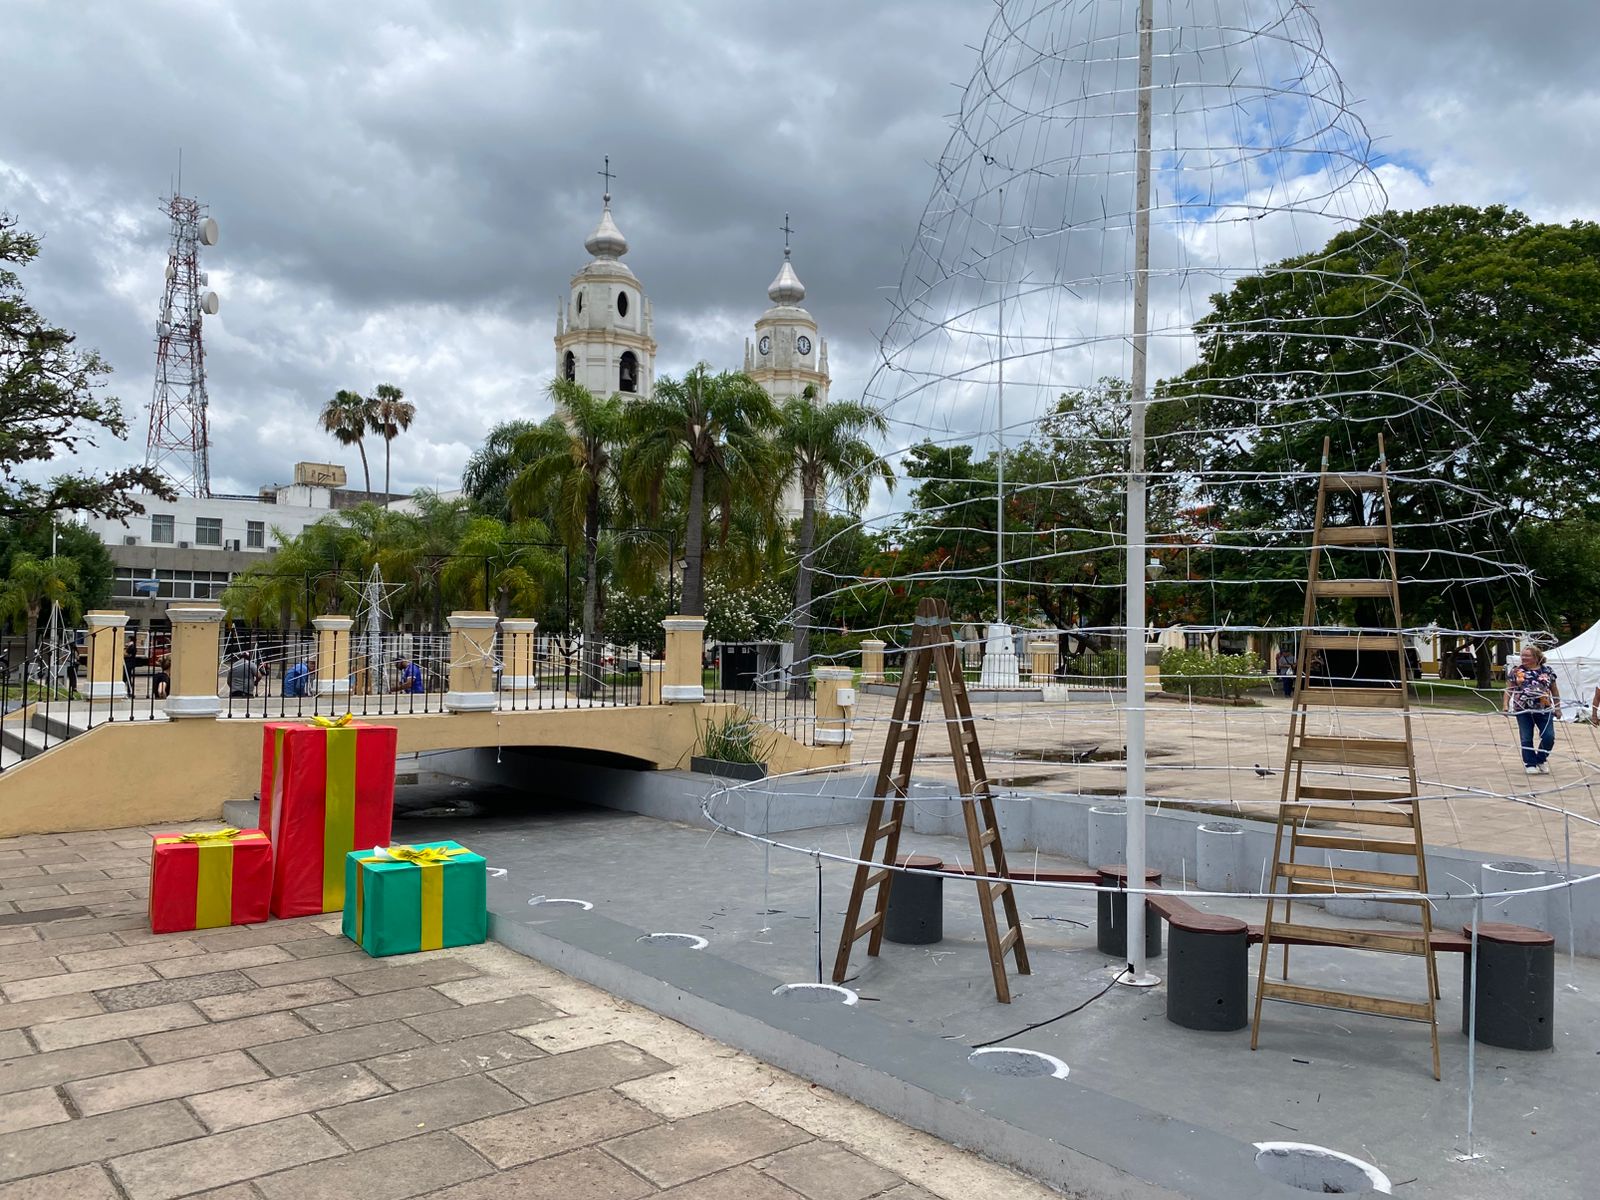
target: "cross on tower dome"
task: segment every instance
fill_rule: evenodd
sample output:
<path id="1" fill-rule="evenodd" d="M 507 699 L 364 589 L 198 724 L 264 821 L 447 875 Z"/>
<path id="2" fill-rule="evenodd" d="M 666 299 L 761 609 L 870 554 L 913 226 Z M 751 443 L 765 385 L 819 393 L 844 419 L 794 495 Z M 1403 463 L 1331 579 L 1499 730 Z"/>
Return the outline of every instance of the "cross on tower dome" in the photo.
<path id="1" fill-rule="evenodd" d="M 585 241 L 585 249 L 597 259 L 618 259 L 626 253 L 628 248 L 627 241 L 613 220 L 610 209 L 611 196 L 610 185 L 615 176 L 609 169 L 609 156 L 604 157 L 604 170 L 600 173 L 606 181 L 603 197 L 603 212 L 598 225 Z"/>
<path id="2" fill-rule="evenodd" d="M 768 294 L 774 304 L 797 306 L 805 297 L 805 288 L 794 271 L 790 259 L 791 253 L 790 236 L 793 231 L 789 221 L 789 214 L 785 212 L 784 223 L 780 228 L 784 234 L 784 261 L 777 276 L 769 287 Z"/>

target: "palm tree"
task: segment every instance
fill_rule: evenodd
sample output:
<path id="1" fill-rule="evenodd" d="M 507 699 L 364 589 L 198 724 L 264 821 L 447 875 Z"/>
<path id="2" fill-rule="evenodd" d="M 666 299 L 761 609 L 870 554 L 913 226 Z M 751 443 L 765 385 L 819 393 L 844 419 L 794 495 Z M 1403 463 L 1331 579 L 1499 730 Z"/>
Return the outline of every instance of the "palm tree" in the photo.
<path id="1" fill-rule="evenodd" d="M 557 529 L 569 545 L 581 540 L 584 558 L 583 661 L 579 684 L 579 696 L 593 695 L 599 680 L 599 541 L 602 522 L 617 498 L 618 456 L 628 433 L 627 409 L 619 395 L 601 398 L 574 382 L 556 379 L 549 388 L 558 412 L 517 441 L 516 455 L 527 464 L 506 490 L 513 516 L 521 520 L 550 510 Z"/>
<path id="2" fill-rule="evenodd" d="M 702 362 L 679 381 L 663 378 L 649 399 L 630 401 L 627 412 L 632 454 L 626 475 L 653 517 L 659 508 L 663 481 L 686 468 L 689 479 L 685 516 L 686 561 L 681 612 L 696 616 L 704 613 L 705 522 L 708 504 L 717 507 L 725 527 L 730 522 L 737 497 L 758 496 L 770 512 L 775 498 L 776 454 L 768 436 L 778 416 L 772 400 L 758 384 L 743 372 L 721 372 L 713 376 Z"/>
<path id="3" fill-rule="evenodd" d="M 342 446 L 356 445 L 360 454 L 365 480 L 365 491 L 371 492 L 370 470 L 364 448 L 364 438 L 371 424 L 372 402 L 354 391 L 340 389 L 324 406 L 319 415 L 319 422 L 322 428 L 334 436 Z"/>
<path id="4" fill-rule="evenodd" d="M 857 512 L 869 501 L 873 482 L 881 479 L 891 490 L 894 485 L 893 470 L 862 435 L 886 435 L 888 423 L 880 411 L 862 403 L 840 401 L 819 405 L 809 384 L 802 395 L 786 401 L 780 411 L 776 441 L 785 464 L 783 479 L 785 487 L 798 483 L 802 497 L 793 628 L 795 675 L 791 682 L 791 696 L 804 697 L 808 687 L 810 644 L 810 609 L 814 566 L 813 561 L 818 501 L 831 482 L 838 486 L 844 505 Z"/>
<path id="5" fill-rule="evenodd" d="M 385 450 L 384 495 L 388 497 L 390 486 L 390 448 L 393 439 L 408 429 L 415 415 L 415 404 L 405 400 L 402 390 L 387 383 L 377 385 L 372 399 L 369 403 L 368 419 L 370 431 L 384 438 Z"/>
<path id="6" fill-rule="evenodd" d="M 491 429 L 482 446 L 470 456 L 463 473 L 463 491 L 472 500 L 479 511 L 502 520 L 511 519 L 505 490 L 525 465 L 515 454 L 516 442 L 536 427 L 536 421 L 517 419 L 498 424 Z"/>
<path id="7" fill-rule="evenodd" d="M 40 616 L 47 605 L 61 605 L 65 619 L 75 620 L 77 616 L 75 590 L 79 575 L 79 566 L 75 559 L 53 556 L 42 558 L 20 550 L 13 558 L 6 581 L 0 587 L 0 615 L 24 625 L 27 657 L 31 658 L 35 649 Z"/>

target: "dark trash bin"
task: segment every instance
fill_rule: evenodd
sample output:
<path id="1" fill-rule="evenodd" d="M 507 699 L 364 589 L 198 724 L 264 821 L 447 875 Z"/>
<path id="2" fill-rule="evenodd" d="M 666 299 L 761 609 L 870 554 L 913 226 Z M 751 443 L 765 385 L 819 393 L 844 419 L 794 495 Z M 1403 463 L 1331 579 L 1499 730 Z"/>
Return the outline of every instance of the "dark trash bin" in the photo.
<path id="1" fill-rule="evenodd" d="M 1548 1050 L 1553 1048 L 1554 966 L 1555 939 L 1551 933 L 1523 926 L 1491 922 L 1479 924 L 1478 943 L 1476 1040 L 1483 1044 L 1515 1050 Z M 1470 1033 L 1471 1009 L 1466 999 L 1472 994 L 1472 962 L 1470 954 L 1464 956 L 1462 1033 Z M 1470 924 L 1462 932 L 1471 938 Z"/>
<path id="2" fill-rule="evenodd" d="M 920 945 L 936 943 L 942 940 L 942 902 L 943 876 L 914 874 L 896 871 L 889 882 L 890 894 L 885 920 L 884 937 L 897 944 Z M 896 866 L 932 871 L 943 870 L 943 860 L 934 856 L 905 854 L 896 857 Z"/>
<path id="3" fill-rule="evenodd" d="M 1126 959 L 1127 894 L 1124 890 L 1127 886 L 1128 875 L 1126 865 L 1118 865 L 1098 867 L 1100 890 L 1097 894 L 1097 946 L 1101 953 Z M 1160 957 L 1162 950 L 1161 921 L 1153 914 L 1147 913 L 1145 932 L 1145 954 L 1147 958 Z M 1146 887 L 1159 885 L 1161 877 L 1160 871 L 1146 870 Z M 1116 891 L 1103 890 L 1116 887 Z"/>

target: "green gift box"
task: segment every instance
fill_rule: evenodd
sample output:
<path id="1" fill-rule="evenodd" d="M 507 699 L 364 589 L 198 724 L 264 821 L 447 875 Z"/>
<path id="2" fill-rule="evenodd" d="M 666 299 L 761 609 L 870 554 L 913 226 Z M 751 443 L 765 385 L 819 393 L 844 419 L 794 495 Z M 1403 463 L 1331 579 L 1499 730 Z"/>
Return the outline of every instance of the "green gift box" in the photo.
<path id="1" fill-rule="evenodd" d="M 374 957 L 483 943 L 487 934 L 487 876 L 485 859 L 451 840 L 347 853 L 345 865 L 345 898 L 342 932 Z"/>

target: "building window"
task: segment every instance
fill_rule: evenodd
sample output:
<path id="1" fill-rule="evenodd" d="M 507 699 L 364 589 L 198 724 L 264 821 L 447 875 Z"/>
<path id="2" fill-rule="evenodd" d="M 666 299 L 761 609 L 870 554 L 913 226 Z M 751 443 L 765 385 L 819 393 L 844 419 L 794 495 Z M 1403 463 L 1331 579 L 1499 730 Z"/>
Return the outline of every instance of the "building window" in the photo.
<path id="1" fill-rule="evenodd" d="M 574 352 L 569 351 L 564 355 L 563 368 L 564 378 L 568 381 L 575 381 L 576 377 L 576 361 Z"/>
<path id="2" fill-rule="evenodd" d="M 263 521 L 248 521 L 246 527 L 246 544 L 249 549 L 262 549 L 265 545 L 265 526 Z"/>
<path id="3" fill-rule="evenodd" d="M 638 364 L 635 355 L 630 351 L 626 351 L 621 355 L 619 370 L 619 387 L 622 392 L 633 393 L 638 392 Z"/>
<path id="4" fill-rule="evenodd" d="M 202 546 L 220 546 L 222 542 L 222 519 L 201 517 L 196 519 L 195 544 Z"/>
<path id="5" fill-rule="evenodd" d="M 580 315 L 583 311 L 584 305 L 584 295 L 581 289 L 576 293 L 576 310 Z"/>
<path id="6" fill-rule="evenodd" d="M 170 514 L 152 514 L 150 538 L 152 543 L 173 543 L 175 536 L 175 517 Z"/>
<path id="7" fill-rule="evenodd" d="M 625 317 L 627 316 L 629 305 L 628 294 L 624 291 L 620 291 L 617 297 L 617 309 L 620 316 Z"/>

